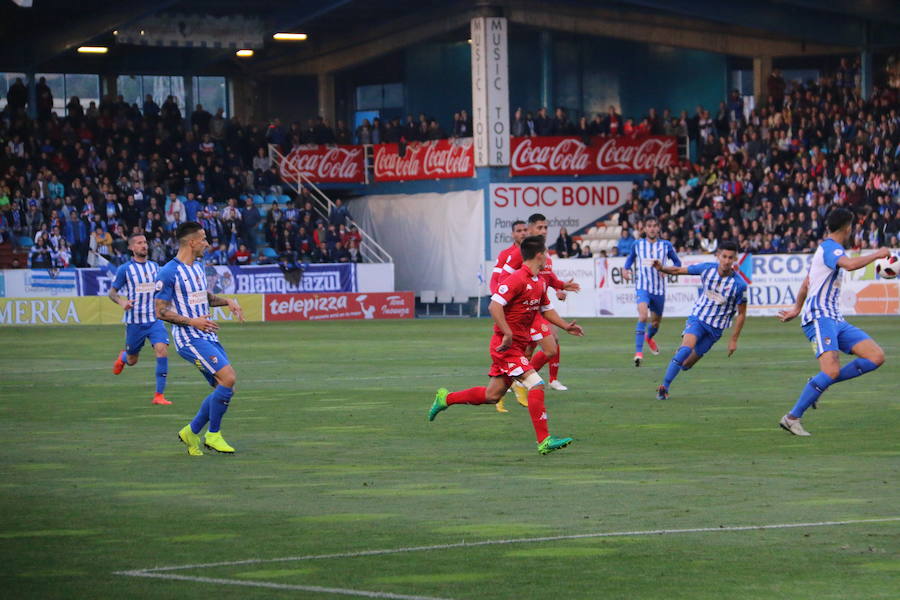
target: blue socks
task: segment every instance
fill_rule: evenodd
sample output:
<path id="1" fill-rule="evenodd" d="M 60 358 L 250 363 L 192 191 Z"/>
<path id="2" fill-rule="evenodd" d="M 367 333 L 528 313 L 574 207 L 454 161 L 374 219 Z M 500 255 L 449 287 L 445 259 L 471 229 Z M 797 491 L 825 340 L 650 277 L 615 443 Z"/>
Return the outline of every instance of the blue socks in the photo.
<path id="1" fill-rule="evenodd" d="M 218 432 L 220 428 L 222 419 L 227 409 L 233 394 L 233 389 L 219 385 L 215 389 L 209 397 L 209 433 Z"/>
<path id="2" fill-rule="evenodd" d="M 226 411 L 234 392 L 232 388 L 217 385 L 213 392 L 205 398 L 196 416 L 191 422 L 191 429 L 193 433 L 198 434 L 207 423 L 209 423 L 209 432 L 218 432 L 220 428 L 222 418 Z"/>
<path id="3" fill-rule="evenodd" d="M 867 359 L 861 358 L 857 358 L 852 361 L 841 368 L 838 378 L 834 381 L 835 383 L 840 382 L 857 377 L 869 372 L 873 371 L 880 366 Z"/>
<path id="4" fill-rule="evenodd" d="M 692 348 L 685 346 L 681 346 L 676 352 L 666 372 L 662 385 L 668 390 L 672 382 L 678 374 L 683 368 L 683 363 L 691 354 Z"/>
<path id="5" fill-rule="evenodd" d="M 790 413 L 791 417 L 800 418 L 807 409 L 818 400 L 821 395 L 830 385 L 857 377 L 875 370 L 880 366 L 865 358 L 857 358 L 842 367 L 837 378 L 832 379 L 821 371 L 808 382 Z"/>
<path id="6" fill-rule="evenodd" d="M 157 357 L 156 362 L 156 393 L 163 394 L 166 386 L 168 361 L 167 357 Z"/>
<path id="7" fill-rule="evenodd" d="M 643 349 L 645 334 L 646 326 L 646 322 L 638 321 L 636 331 L 635 339 L 635 343 L 636 353 L 641 353 Z"/>
<path id="8" fill-rule="evenodd" d="M 790 412 L 790 415 L 795 418 L 800 418 L 809 407 L 818 400 L 822 393 L 832 384 L 836 381 L 823 372 L 820 372 L 808 381 L 796 403 Z"/>
<path id="9" fill-rule="evenodd" d="M 654 327 L 652 324 L 647 327 L 646 337 L 651 339 L 655 336 L 658 331 L 658 327 Z"/>
<path id="10" fill-rule="evenodd" d="M 129 366 L 127 359 L 127 355 L 126 351 L 123 350 L 120 355 L 120 359 L 124 364 L 125 362 L 125 366 Z"/>

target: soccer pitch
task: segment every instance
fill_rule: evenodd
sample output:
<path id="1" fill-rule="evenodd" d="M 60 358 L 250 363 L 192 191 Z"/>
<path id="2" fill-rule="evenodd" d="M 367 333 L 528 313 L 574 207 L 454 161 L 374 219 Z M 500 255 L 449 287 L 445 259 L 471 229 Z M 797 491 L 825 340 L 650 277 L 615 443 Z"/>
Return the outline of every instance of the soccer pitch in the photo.
<path id="1" fill-rule="evenodd" d="M 564 337 L 560 377 L 571 391 L 546 391 L 551 433 L 575 437 L 574 445 L 545 457 L 538 455 L 528 412 L 507 395 L 508 415 L 487 407 L 453 406 L 428 424 L 426 415 L 437 386 L 457 389 L 487 384 L 489 321 L 475 319 L 224 325 L 220 337 L 238 374 L 237 390 L 221 431 L 239 453 L 189 458 L 175 434 L 193 415 L 209 388 L 198 371 L 171 352 L 167 396 L 174 406 L 153 406 L 153 351 L 145 347 L 141 363 L 115 378 L 110 368 L 124 338 L 124 327 L 0 328 L 0 470 L 0 588 L 5 598 L 335 598 L 346 597 L 443 599 L 542 598 L 897 598 L 900 593 L 900 329 L 896 318 L 853 318 L 886 349 L 887 364 L 871 375 L 832 387 L 803 421 L 813 437 L 796 439 L 776 426 L 817 366 L 798 324 L 780 324 L 773 318 L 749 318 L 737 354 L 727 359 L 727 335 L 699 364 L 675 380 L 669 401 L 655 401 L 655 390 L 678 342 L 684 319 L 668 318 L 658 338 L 662 353 L 637 370 L 632 365 L 634 320 L 584 320 L 587 338 Z"/>

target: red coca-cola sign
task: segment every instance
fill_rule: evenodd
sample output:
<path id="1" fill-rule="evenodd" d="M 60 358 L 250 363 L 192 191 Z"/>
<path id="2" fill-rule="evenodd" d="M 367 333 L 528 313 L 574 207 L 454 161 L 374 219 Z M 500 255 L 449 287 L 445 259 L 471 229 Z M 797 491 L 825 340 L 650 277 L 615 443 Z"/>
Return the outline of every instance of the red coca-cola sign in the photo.
<path id="1" fill-rule="evenodd" d="M 314 293 L 264 294 L 264 312 L 266 321 L 303 321 L 365 319 L 401 319 L 414 317 L 414 294 L 410 292 L 392 292 L 388 293 Z"/>
<path id="2" fill-rule="evenodd" d="M 294 148 L 278 165 L 281 177 L 284 181 L 294 183 L 298 182 L 300 173 L 304 177 L 316 183 L 361 183 L 365 181 L 365 164 L 364 150 L 362 146 L 331 146 L 307 145 Z"/>
<path id="3" fill-rule="evenodd" d="M 676 138 L 664 136 L 623 137 L 595 137 L 587 144 L 579 137 L 516 137 L 511 140 L 510 173 L 514 176 L 539 175 L 570 175 L 647 174 L 658 168 L 664 168 L 678 164 L 678 156 Z"/>
<path id="4" fill-rule="evenodd" d="M 374 151 L 374 180 L 379 181 L 397 181 L 473 177 L 475 173 L 474 164 L 474 146 L 471 138 L 450 140 L 436 140 L 427 142 L 411 143 L 406 146 L 404 155 L 400 157 L 399 144 L 384 144 L 376 145 Z"/>

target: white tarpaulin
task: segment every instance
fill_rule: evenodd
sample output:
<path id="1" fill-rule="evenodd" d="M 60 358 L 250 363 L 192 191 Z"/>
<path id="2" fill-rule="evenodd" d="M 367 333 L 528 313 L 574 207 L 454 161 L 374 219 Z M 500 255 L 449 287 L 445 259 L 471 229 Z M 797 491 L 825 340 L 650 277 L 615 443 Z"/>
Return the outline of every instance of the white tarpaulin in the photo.
<path id="1" fill-rule="evenodd" d="M 476 296 L 482 293 L 478 278 L 484 254 L 484 194 L 481 190 L 452 192 L 443 194 L 433 193 L 367 196 L 353 200 L 350 206 L 351 213 L 360 226 L 377 240 L 394 259 L 397 289 L 419 291 L 425 290 L 448 291 L 458 295 Z"/>

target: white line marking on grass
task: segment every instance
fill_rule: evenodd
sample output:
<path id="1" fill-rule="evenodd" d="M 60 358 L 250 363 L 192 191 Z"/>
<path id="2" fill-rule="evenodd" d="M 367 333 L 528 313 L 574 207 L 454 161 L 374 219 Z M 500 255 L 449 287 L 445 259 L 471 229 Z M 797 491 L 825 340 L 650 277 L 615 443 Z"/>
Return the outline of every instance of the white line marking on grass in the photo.
<path id="1" fill-rule="evenodd" d="M 190 576 L 172 574 L 171 571 L 302 561 L 352 558 L 498 545 L 526 544 L 581 539 L 689 534 L 693 533 L 736 532 L 821 527 L 890 522 L 900 522 L 900 516 L 881 518 L 815 522 L 691 528 L 604 532 L 523 538 L 516 538 L 418 546 L 313 555 L 306 555 L 265 559 L 248 559 L 233 561 L 157 567 L 114 572 L 115 575 L 220 584 L 327 593 L 375 598 L 384 598 L 402 600 L 443 600 L 425 596 L 414 596 L 372 591 L 297 585 Z"/>
<path id="2" fill-rule="evenodd" d="M 132 576 L 212 584 L 229 585 L 297 591 L 302 591 L 333 594 L 397 600 L 448 600 L 450 599 L 427 596 L 395 594 L 394 593 L 303 585 L 281 584 L 273 582 L 262 582 L 192 576 L 153 573 L 147 570 L 118 572 L 114 574 Z"/>

